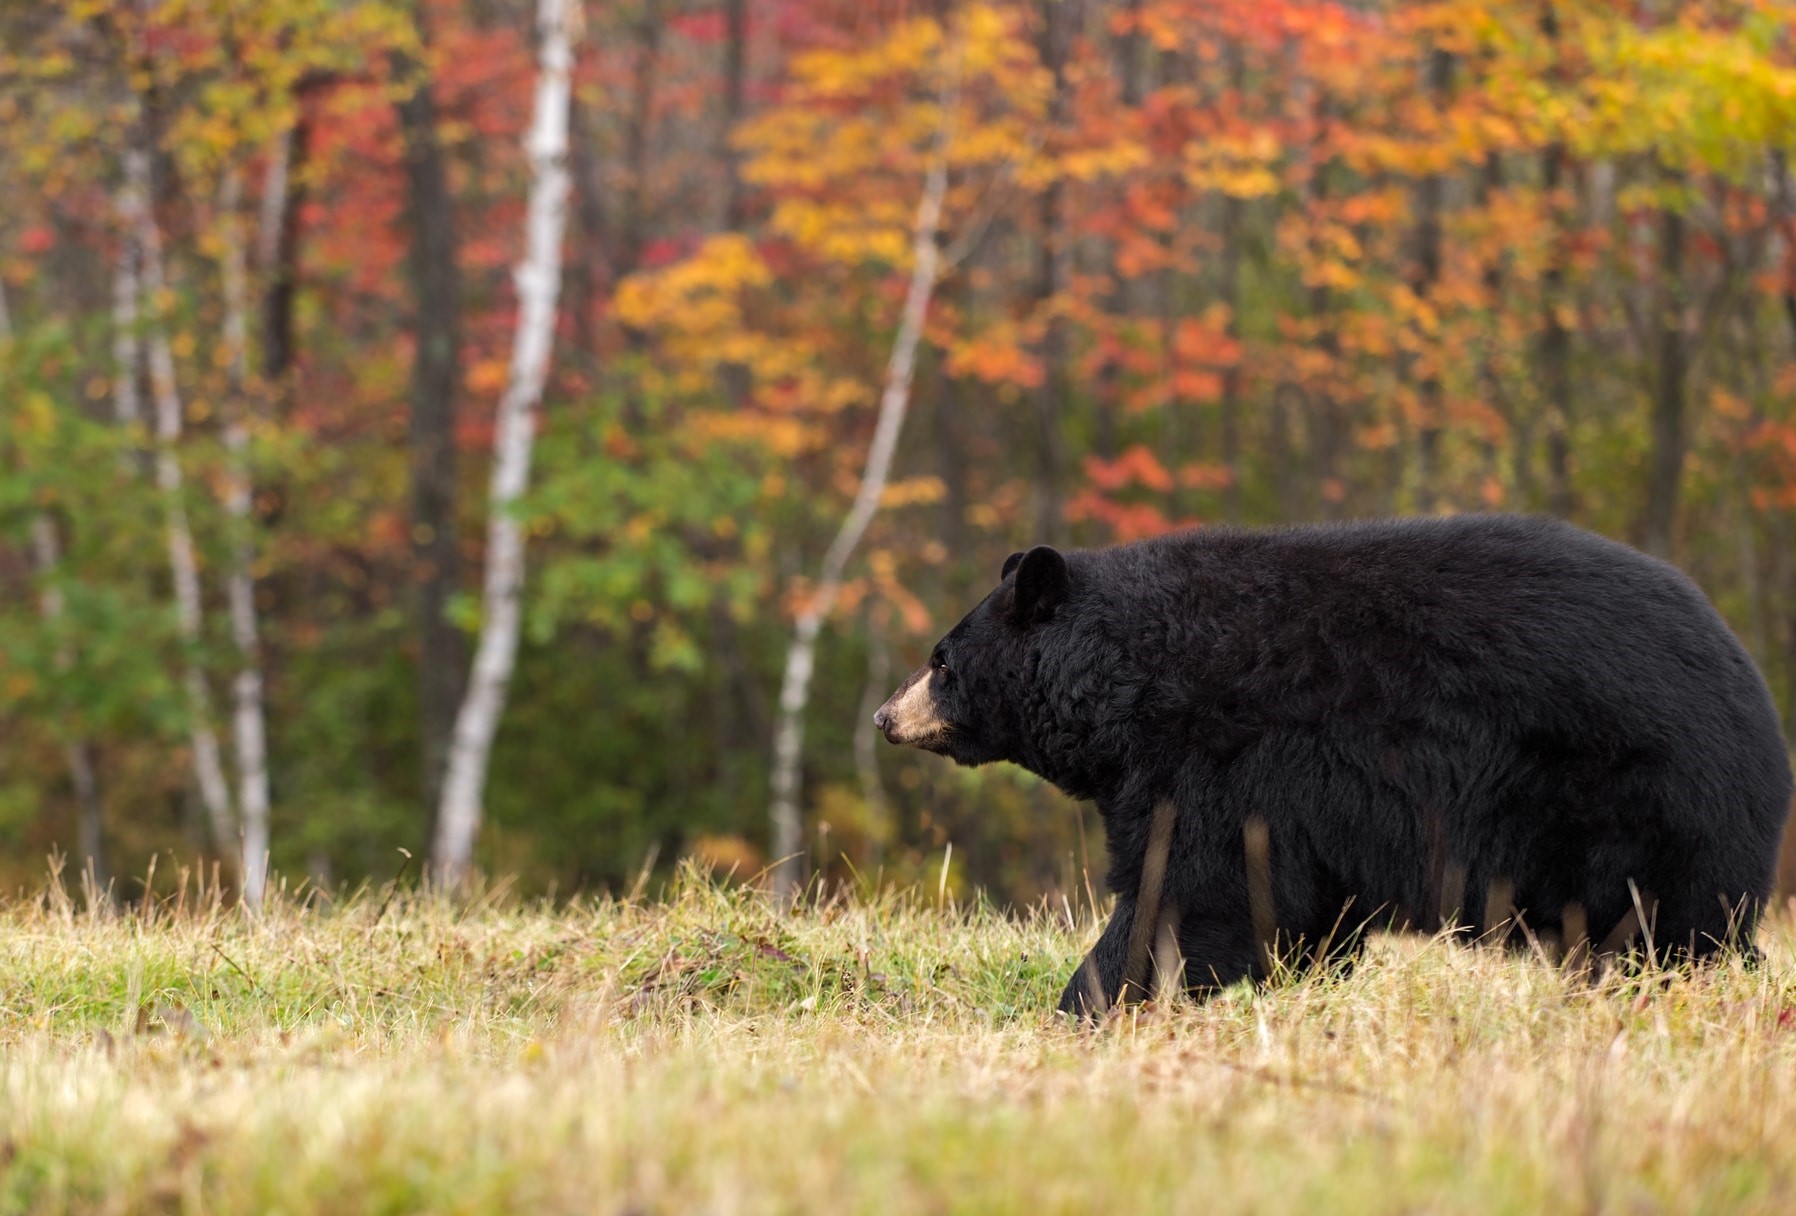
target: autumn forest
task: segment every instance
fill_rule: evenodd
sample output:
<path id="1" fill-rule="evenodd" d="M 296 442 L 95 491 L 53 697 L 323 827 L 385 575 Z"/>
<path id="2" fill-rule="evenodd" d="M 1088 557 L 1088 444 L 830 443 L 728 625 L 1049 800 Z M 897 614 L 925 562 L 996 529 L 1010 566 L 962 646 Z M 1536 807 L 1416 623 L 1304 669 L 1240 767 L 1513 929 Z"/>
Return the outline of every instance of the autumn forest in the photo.
<path id="1" fill-rule="evenodd" d="M 0 864 L 8 886 L 33 880 L 51 855 L 127 900 L 179 866 L 205 866 L 250 901 L 268 880 L 332 891 L 401 874 L 514 876 L 524 891 L 627 890 L 683 860 L 793 881 L 922 883 L 1017 902 L 1081 892 L 1102 873 L 1097 819 L 1015 770 L 964 770 L 877 739 L 872 710 L 996 578 L 1005 554 L 1033 543 L 1097 545 L 1182 527 L 1487 510 L 1554 513 L 1677 562 L 1712 595 L 1796 721 L 1796 9 L 1790 0 L 988 0 L 71 0 L 0 8 Z"/>

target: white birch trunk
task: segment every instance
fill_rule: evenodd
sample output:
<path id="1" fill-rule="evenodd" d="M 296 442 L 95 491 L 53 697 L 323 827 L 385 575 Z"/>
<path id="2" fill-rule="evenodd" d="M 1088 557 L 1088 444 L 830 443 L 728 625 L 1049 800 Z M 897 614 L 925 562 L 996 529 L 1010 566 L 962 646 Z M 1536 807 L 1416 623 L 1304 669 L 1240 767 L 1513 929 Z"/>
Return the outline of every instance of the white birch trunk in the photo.
<path id="1" fill-rule="evenodd" d="M 132 177 L 128 167 L 126 180 L 121 188 L 118 209 L 125 222 L 120 237 L 120 250 L 113 283 L 113 357 L 115 368 L 112 394 L 116 419 L 124 428 L 133 426 L 142 421 L 138 381 L 141 347 L 139 332 L 140 260 L 138 226 L 135 218 L 143 209 L 140 183 Z"/>
<path id="2" fill-rule="evenodd" d="M 223 431 L 228 460 L 225 505 L 232 533 L 232 549 L 227 591 L 231 627 L 239 664 L 233 683 L 233 736 L 238 772 L 238 801 L 242 827 L 241 853 L 242 901 L 252 909 L 262 905 L 268 862 L 270 804 L 262 672 L 253 570 L 255 555 L 250 515 L 253 489 L 249 464 L 248 414 L 250 410 L 247 338 L 248 289 L 243 236 L 238 215 L 242 191 L 241 172 L 234 166 L 227 171 L 221 190 L 220 207 L 223 241 L 222 271 L 224 306 L 223 328 L 229 384 Z M 269 186 L 285 193 L 285 161 L 278 154 L 269 172 Z"/>
<path id="3" fill-rule="evenodd" d="M 65 744 L 65 754 L 78 807 L 79 854 L 93 873 L 95 890 L 105 893 L 110 888 L 103 856 L 103 818 L 91 746 L 85 738 L 77 735 Z M 41 512 L 32 518 L 31 544 L 34 561 L 45 583 L 39 601 L 41 615 L 53 629 L 61 619 L 66 606 L 62 592 L 54 581 L 61 559 L 60 544 L 53 518 Z M 0 342 L 11 341 L 13 333 L 4 285 L 0 282 Z M 60 646 L 54 659 L 57 671 L 67 671 L 73 660 L 66 645 Z"/>
<path id="4" fill-rule="evenodd" d="M 954 102 L 951 95 L 917 211 L 913 235 L 913 269 L 886 373 L 875 429 L 857 497 L 824 557 L 815 591 L 798 615 L 782 679 L 772 772 L 770 818 L 774 889 L 788 898 L 797 892 L 801 874 L 802 824 L 798 802 L 806 710 L 814 668 L 816 639 L 840 592 L 845 567 L 877 511 L 908 408 L 917 349 L 936 282 L 939 260 L 938 235 L 947 183 L 947 153 Z"/>
<path id="5" fill-rule="evenodd" d="M 573 13 L 569 0 L 538 0 L 539 66 L 532 124 L 524 143 L 533 174 L 526 221 L 526 252 L 514 275 L 520 301 L 507 387 L 498 407 L 490 498 L 481 630 L 471 677 L 456 718 L 433 845 L 432 865 L 439 882 L 456 883 L 466 879 L 481 821 L 488 760 L 515 663 L 520 627 L 525 535 L 514 509 L 527 486 L 535 428 L 554 336 L 569 182 L 567 167 Z"/>
<path id="6" fill-rule="evenodd" d="M 183 430 L 183 412 L 176 381 L 173 355 L 167 332 L 153 312 L 147 330 L 150 380 L 155 414 L 156 478 L 165 498 L 167 517 L 167 545 L 181 640 L 191 649 L 198 649 L 202 627 L 202 603 L 194 546 L 182 498 L 183 480 L 177 449 Z M 229 789 L 212 720 L 211 698 L 197 660 L 190 654 L 182 677 L 193 719 L 190 736 L 196 779 L 216 846 L 223 852 L 234 852 L 238 843 Z M 165 289 L 160 236 L 148 203 L 149 156 L 142 149 L 126 152 L 126 184 L 119 205 L 127 229 L 136 232 L 142 272 L 142 288 L 156 307 Z"/>

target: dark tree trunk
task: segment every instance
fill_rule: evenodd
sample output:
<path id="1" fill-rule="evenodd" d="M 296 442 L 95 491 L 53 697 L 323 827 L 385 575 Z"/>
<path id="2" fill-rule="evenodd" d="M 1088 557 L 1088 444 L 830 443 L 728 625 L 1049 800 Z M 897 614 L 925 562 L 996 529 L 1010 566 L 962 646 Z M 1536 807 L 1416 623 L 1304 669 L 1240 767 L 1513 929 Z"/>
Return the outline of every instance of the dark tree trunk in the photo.
<path id="1" fill-rule="evenodd" d="M 748 13 L 747 0 L 725 0 L 724 76 L 721 158 L 725 171 L 725 198 L 721 226 L 724 231 L 739 231 L 744 221 L 744 201 L 739 158 L 730 139 L 746 112 Z"/>
<path id="2" fill-rule="evenodd" d="M 726 31 L 723 72 L 724 80 L 722 120 L 720 126 L 720 160 L 724 170 L 725 189 L 720 228 L 726 232 L 740 232 L 745 219 L 743 185 L 740 174 L 740 159 L 731 143 L 731 136 L 744 117 L 746 101 L 747 0 L 725 0 Z M 751 399 L 753 384 L 750 369 L 738 361 L 721 365 L 720 378 L 724 398 L 739 409 Z"/>
<path id="3" fill-rule="evenodd" d="M 604 284 L 611 278 L 607 261 L 611 243 L 605 208 L 605 191 L 598 158 L 593 150 L 593 118 L 576 89 L 571 101 L 569 113 L 569 166 L 571 179 L 574 234 L 568 245 L 565 279 L 568 298 L 566 313 L 574 319 L 576 340 L 569 355 L 582 361 L 589 371 L 597 371 L 592 335 L 599 316 Z"/>
<path id="4" fill-rule="evenodd" d="M 1231 523 L 1240 523 L 1243 516 L 1242 480 L 1244 475 L 1240 431 L 1241 399 L 1241 370 L 1240 345 L 1242 341 L 1240 314 L 1243 297 L 1242 268 L 1246 202 L 1235 194 L 1223 198 L 1220 229 L 1223 279 L 1220 293 L 1228 311 L 1227 335 L 1236 344 L 1237 356 L 1224 371 L 1221 404 L 1221 456 L 1228 473 L 1228 481 L 1223 494 L 1224 517 Z M 1229 52 L 1229 86 L 1237 100 L 1243 94 L 1245 85 L 1245 60 L 1238 45 L 1231 45 Z"/>
<path id="5" fill-rule="evenodd" d="M 649 202 L 648 165 L 657 69 L 662 31 L 658 0 L 645 0 L 635 31 L 637 43 L 631 89 L 631 99 L 625 133 L 625 154 L 627 182 L 617 248 L 612 263 L 619 277 L 629 274 L 639 263 L 646 238 Z"/>
<path id="6" fill-rule="evenodd" d="M 1505 421 L 1510 444 L 1515 496 L 1525 506 L 1533 496 L 1533 476 L 1529 450 L 1530 430 L 1528 420 L 1510 397 L 1504 384 L 1501 365 L 1502 331 L 1498 323 L 1505 283 L 1505 254 L 1493 253 L 1486 262 L 1481 277 L 1488 320 L 1484 336 L 1485 346 L 1480 362 L 1479 377 L 1483 393 L 1488 403 Z M 1480 203 L 1488 206 L 1492 198 L 1505 185 L 1505 172 L 1501 155 L 1493 152 L 1486 157 L 1480 188 Z M 1493 442 L 1488 454 L 1492 475 L 1500 474 L 1502 450 Z"/>
<path id="7" fill-rule="evenodd" d="M 1417 335 L 1425 352 L 1417 387 L 1421 417 L 1419 432 L 1419 505 L 1424 512 L 1437 510 L 1442 500 L 1439 445 L 1442 428 L 1442 392 L 1437 363 L 1438 333 Z M 1445 180 L 1441 174 L 1427 174 L 1418 182 L 1416 192 L 1417 228 L 1411 287 L 1419 302 L 1430 303 L 1441 275 L 1441 231 Z M 1429 51 L 1423 80 L 1437 111 L 1445 108 L 1454 62 L 1449 52 L 1437 49 Z"/>
<path id="8" fill-rule="evenodd" d="M 1223 494 L 1224 517 L 1231 523 L 1240 523 L 1243 517 L 1242 483 L 1244 475 L 1240 432 L 1241 400 L 1241 359 L 1238 352 L 1223 372 L 1221 400 L 1221 457 L 1229 476 Z M 1227 334 L 1240 352 L 1242 333 L 1239 316 L 1242 300 L 1241 264 L 1242 260 L 1241 246 L 1246 204 L 1241 198 L 1231 195 L 1224 199 L 1221 225 L 1223 274 L 1223 299 L 1228 309 Z"/>
<path id="9" fill-rule="evenodd" d="M 1043 378 L 1035 396 L 1037 432 L 1037 467 L 1035 543 L 1059 543 L 1062 532 L 1061 500 L 1064 456 L 1062 439 L 1064 334 L 1059 320 L 1049 317 L 1039 347 Z M 1038 309 L 1047 309 L 1064 284 L 1063 212 L 1064 194 L 1057 179 L 1043 191 L 1039 204 L 1040 238 L 1036 271 L 1035 300 Z M 1042 0 L 1040 7 L 1039 53 L 1052 78 L 1046 123 L 1050 133 L 1057 132 L 1065 117 L 1067 87 L 1065 68 L 1070 21 L 1065 0 Z"/>
<path id="10" fill-rule="evenodd" d="M 1670 558 L 1687 436 L 1686 403 L 1687 343 L 1684 331 L 1685 294 L 1683 277 L 1684 223 L 1681 213 L 1667 208 L 1660 220 L 1660 258 L 1661 290 L 1659 294 L 1657 368 L 1651 431 L 1652 450 L 1647 496 L 1641 528 L 1642 548 L 1658 557 Z"/>
<path id="11" fill-rule="evenodd" d="M 266 285 L 262 302 L 262 371 L 269 391 L 279 393 L 297 355 L 294 331 L 295 304 L 299 287 L 299 255 L 302 213 L 306 199 L 304 165 L 309 149 L 309 126 L 303 111 L 288 136 L 286 169 L 284 177 L 285 196 L 277 206 L 265 204 L 276 218 L 269 232 L 262 234 L 265 243 L 262 253 Z"/>
<path id="12" fill-rule="evenodd" d="M 460 346 L 460 285 L 452 197 L 445 154 L 438 134 L 431 81 L 420 64 L 406 59 L 395 66 L 406 93 L 398 104 L 409 190 L 410 279 L 414 298 L 415 359 L 412 376 L 409 441 L 412 482 L 413 571 L 419 641 L 417 676 L 422 758 L 422 803 L 432 839 L 451 733 L 460 701 L 465 643 L 446 615 L 448 604 L 457 587 L 456 466 L 453 433 Z"/>
<path id="13" fill-rule="evenodd" d="M 1126 110 L 1139 108 L 1142 100 L 1144 68 L 1140 36 L 1134 24 L 1140 12 L 1141 0 L 1125 0 L 1124 11 L 1128 28 L 1115 39 L 1116 71 L 1120 84 L 1120 102 Z M 1105 360 L 1101 367 L 1094 441 L 1095 454 L 1102 458 L 1112 458 L 1118 448 L 1116 419 L 1120 412 L 1123 387 L 1120 355 Z M 1136 279 L 1123 279 L 1115 264 L 1114 250 L 1111 246 L 1106 253 L 1106 268 L 1114 280 L 1106 298 L 1106 307 L 1115 328 L 1114 340 L 1120 342 L 1126 326 L 1137 315 L 1139 304 Z"/>
<path id="14" fill-rule="evenodd" d="M 967 529 L 967 513 L 972 503 L 968 473 L 970 435 L 964 429 L 965 410 L 964 385 L 937 370 L 937 392 L 932 394 L 936 464 L 942 477 L 945 491 L 940 506 L 940 534 L 949 555 L 957 556 L 971 552 L 972 542 Z M 944 564 L 949 586 L 949 603 L 960 603 L 970 595 L 971 585 L 965 575 L 965 562 L 953 560 Z M 978 576 L 990 575 L 988 571 L 977 571 Z M 939 370 L 941 360 L 933 360 Z"/>
<path id="15" fill-rule="evenodd" d="M 1554 227 L 1551 252 L 1542 280 L 1543 313 L 1538 355 L 1539 375 L 1547 422 L 1548 509 L 1560 517 L 1570 517 L 1576 506 L 1571 477 L 1571 426 L 1574 417 L 1570 373 L 1571 335 L 1561 319 L 1565 303 L 1566 221 L 1556 197 L 1564 182 L 1567 152 L 1563 144 L 1553 143 L 1543 151 L 1542 184 Z M 1556 13 L 1550 4 L 1543 11 L 1541 29 L 1548 40 L 1556 42 L 1559 32 Z"/>
<path id="16" fill-rule="evenodd" d="M 91 869 L 96 893 L 110 902 L 109 890 L 111 879 L 105 854 L 103 805 L 98 786 L 96 758 L 91 744 L 86 738 L 79 738 L 67 743 L 67 756 L 79 813 L 79 847 L 87 867 Z"/>
<path id="17" fill-rule="evenodd" d="M 1339 468 L 1344 426 L 1335 390 L 1342 350 L 1338 332 L 1331 317 L 1332 295 L 1326 284 L 1318 282 L 1308 291 L 1308 313 L 1317 328 L 1317 344 L 1328 360 L 1320 382 L 1307 387 L 1305 394 L 1308 406 L 1312 481 L 1319 498 L 1319 514 L 1331 519 L 1342 517 L 1345 502 Z M 1318 164 L 1314 166 L 1308 201 L 1314 207 L 1327 199 L 1326 165 Z M 1319 100 L 1316 108 L 1319 130 L 1330 120 L 1325 101 Z"/>

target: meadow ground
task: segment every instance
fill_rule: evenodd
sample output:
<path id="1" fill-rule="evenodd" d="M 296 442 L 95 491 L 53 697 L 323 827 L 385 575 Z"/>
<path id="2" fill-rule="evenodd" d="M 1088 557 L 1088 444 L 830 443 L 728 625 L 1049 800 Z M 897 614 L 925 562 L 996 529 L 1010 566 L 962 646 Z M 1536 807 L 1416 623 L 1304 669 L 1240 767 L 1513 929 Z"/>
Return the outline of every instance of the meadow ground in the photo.
<path id="1" fill-rule="evenodd" d="M 551 907 L 376 893 L 318 909 L 282 901 L 254 920 L 194 893 L 146 915 L 93 914 L 58 889 L 0 907 L 0 1211 L 313 1212 L 1508 1212 L 1796 1211 L 1796 925 L 1781 915 L 1764 929 L 1767 962 L 1643 984 L 1613 977 L 1591 987 L 1537 960 L 1419 939 L 1381 939 L 1356 971 L 1115 1017 L 1096 1031 L 1071 1030 L 1047 1012 L 1095 926 L 1089 918 L 942 907 L 929 894 L 831 903 L 786 915 L 752 894 L 688 880 L 664 900 Z"/>

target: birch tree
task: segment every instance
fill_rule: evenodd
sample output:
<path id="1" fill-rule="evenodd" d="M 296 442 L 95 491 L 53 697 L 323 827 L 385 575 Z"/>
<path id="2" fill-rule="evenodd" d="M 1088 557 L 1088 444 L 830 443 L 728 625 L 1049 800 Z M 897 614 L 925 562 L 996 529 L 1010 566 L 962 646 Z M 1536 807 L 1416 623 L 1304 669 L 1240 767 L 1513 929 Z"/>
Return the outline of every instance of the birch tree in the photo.
<path id="1" fill-rule="evenodd" d="M 516 509 L 528 482 L 536 424 L 552 349 L 561 275 L 561 253 L 569 189 L 567 162 L 573 35 L 578 12 L 576 0 L 538 0 L 539 65 L 532 122 L 524 142 L 532 178 L 527 210 L 524 258 L 513 272 L 520 303 L 507 385 L 498 407 L 488 521 L 482 624 L 471 676 L 456 716 L 432 855 L 435 874 L 444 883 L 461 882 L 469 871 L 474 843 L 481 824 L 488 761 L 515 663 L 520 630 L 525 534 Z"/>
<path id="2" fill-rule="evenodd" d="M 141 269 L 141 290 L 154 304 L 145 328 L 155 421 L 155 463 L 157 484 L 165 499 L 167 551 L 176 602 L 179 634 L 191 653 L 198 651 L 202 632 L 202 601 L 194 544 L 183 500 L 183 477 L 177 449 L 185 426 L 171 343 L 158 311 L 166 289 L 160 234 L 149 204 L 150 155 L 139 147 L 125 153 L 125 181 L 117 203 L 124 229 L 135 234 Z M 222 851 L 233 851 L 238 842 L 231 796 L 212 716 L 211 698 L 196 653 L 188 654 L 182 679 L 191 716 L 190 739 L 196 780 L 215 844 Z"/>
<path id="3" fill-rule="evenodd" d="M 232 536 L 227 592 L 231 630 L 237 653 L 237 669 L 233 683 L 232 731 L 238 769 L 238 798 L 242 827 L 241 852 L 242 900 L 253 908 L 261 905 L 266 881 L 270 807 L 262 666 L 254 582 L 255 551 L 251 524 L 252 480 L 249 459 L 249 384 L 247 334 L 248 292 L 244 240 L 239 213 L 242 191 L 241 170 L 234 165 L 227 169 L 221 186 L 220 215 L 222 243 L 223 327 L 228 383 L 223 435 L 227 456 L 225 506 Z M 268 185 L 285 196 L 285 156 L 272 159 Z"/>
<path id="4" fill-rule="evenodd" d="M 805 712 L 808 706 L 818 636 L 840 593 L 846 567 L 877 511 L 908 409 L 918 347 L 937 280 L 940 259 L 939 234 L 948 181 L 948 157 L 957 92 L 957 65 L 945 90 L 942 121 L 916 213 L 911 246 L 912 267 L 899 325 L 886 369 L 876 423 L 859 489 L 848 513 L 823 558 L 815 590 L 797 616 L 784 667 L 775 735 L 769 816 L 776 891 L 788 897 L 796 893 L 801 879 L 802 825 L 799 803 Z"/>

